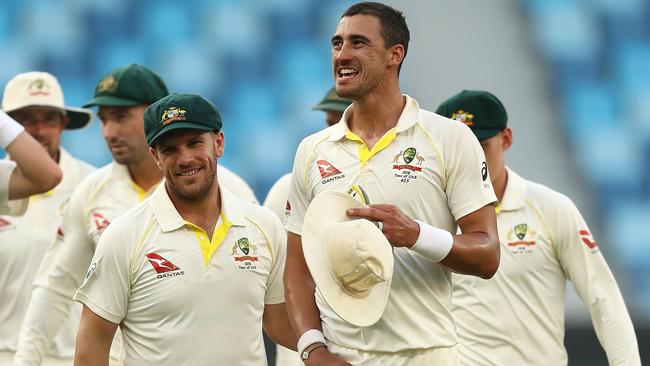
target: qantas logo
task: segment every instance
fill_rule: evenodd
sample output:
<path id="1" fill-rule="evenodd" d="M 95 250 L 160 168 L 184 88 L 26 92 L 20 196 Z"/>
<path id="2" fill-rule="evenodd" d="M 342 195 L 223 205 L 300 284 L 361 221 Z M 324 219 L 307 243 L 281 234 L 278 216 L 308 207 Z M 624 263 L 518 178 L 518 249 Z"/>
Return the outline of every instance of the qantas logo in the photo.
<path id="1" fill-rule="evenodd" d="M 0 227 L 10 226 L 11 224 L 12 223 L 7 220 L 1 217 L 0 218 Z"/>
<path id="2" fill-rule="evenodd" d="M 590 232 L 586 230 L 580 230 L 579 233 L 581 239 L 584 244 L 593 252 L 598 250 L 598 246 Z"/>
<path id="3" fill-rule="evenodd" d="M 344 178 L 346 176 L 343 173 L 326 160 L 318 160 L 317 163 L 322 180 L 322 184 L 328 183 L 332 181 Z"/>
<path id="4" fill-rule="evenodd" d="M 158 274 L 157 278 L 173 277 L 178 275 L 182 275 L 185 273 L 181 269 L 171 262 L 163 257 L 155 253 L 148 253 L 144 255 L 148 258 L 150 263 Z"/>
<path id="5" fill-rule="evenodd" d="M 111 223 L 101 214 L 96 212 L 92 214 L 92 220 L 94 221 L 96 228 L 97 231 L 101 231 L 105 229 Z"/>

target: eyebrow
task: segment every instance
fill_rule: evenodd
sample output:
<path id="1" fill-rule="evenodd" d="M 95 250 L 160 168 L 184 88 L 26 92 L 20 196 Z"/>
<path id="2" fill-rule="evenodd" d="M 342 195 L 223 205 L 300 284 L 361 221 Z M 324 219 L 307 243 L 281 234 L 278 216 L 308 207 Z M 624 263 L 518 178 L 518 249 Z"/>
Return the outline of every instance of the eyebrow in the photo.
<path id="1" fill-rule="evenodd" d="M 351 41 L 359 40 L 367 43 L 371 43 L 371 40 L 367 37 L 363 35 L 359 34 L 352 34 L 347 38 Z M 344 38 L 340 35 L 334 35 L 331 40 L 332 43 L 336 41 L 342 41 L 343 39 Z"/>

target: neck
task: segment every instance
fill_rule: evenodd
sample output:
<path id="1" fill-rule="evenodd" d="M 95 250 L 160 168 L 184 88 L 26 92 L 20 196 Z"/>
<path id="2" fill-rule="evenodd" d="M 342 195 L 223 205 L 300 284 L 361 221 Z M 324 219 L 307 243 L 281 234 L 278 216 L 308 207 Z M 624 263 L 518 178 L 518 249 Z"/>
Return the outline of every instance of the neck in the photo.
<path id="1" fill-rule="evenodd" d="M 145 158 L 140 162 L 128 165 L 127 168 L 133 181 L 144 190 L 147 191 L 162 179 L 162 173 L 155 163 L 153 159 L 149 158 Z"/>
<path id="2" fill-rule="evenodd" d="M 349 129 L 364 140 L 369 148 L 382 136 L 396 125 L 405 105 L 405 98 L 401 95 L 397 82 L 393 87 L 387 88 L 382 88 L 358 99 L 354 99 L 351 118 L 348 122 Z M 373 141 L 372 145 L 367 142 Z"/>
<path id="3" fill-rule="evenodd" d="M 209 191 L 202 197 L 195 199 L 187 199 L 176 194 L 166 185 L 167 191 L 173 204 L 183 219 L 190 222 L 204 230 L 211 240 L 216 224 L 221 213 L 221 202 L 220 191 L 216 180 Z"/>
<path id="4" fill-rule="evenodd" d="M 501 174 L 498 175 L 492 182 L 495 193 L 499 202 L 501 201 L 504 195 L 507 183 L 508 178 L 507 174 L 507 171 L 504 166 Z"/>

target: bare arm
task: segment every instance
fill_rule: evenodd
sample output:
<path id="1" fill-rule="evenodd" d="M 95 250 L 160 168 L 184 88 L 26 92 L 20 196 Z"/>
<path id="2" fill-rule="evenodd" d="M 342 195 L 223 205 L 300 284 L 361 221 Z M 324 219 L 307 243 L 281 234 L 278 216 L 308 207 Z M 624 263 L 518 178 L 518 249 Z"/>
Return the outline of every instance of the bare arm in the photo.
<path id="1" fill-rule="evenodd" d="M 44 148 L 26 132 L 22 131 L 15 139 L 12 143 L 8 145 L 6 151 L 17 164 L 11 175 L 9 186 L 9 199 L 19 199 L 47 191 L 55 187 L 62 180 L 62 172 L 55 161 L 53 161 Z"/>
<path id="2" fill-rule="evenodd" d="M 93 366 L 108 366 L 110 349 L 111 344 L 118 325 L 101 318 L 84 305 L 77 335 L 74 361 L 74 365 Z"/>
<path id="3" fill-rule="evenodd" d="M 297 338 L 292 328 L 285 303 L 278 304 L 270 304 L 265 306 L 263 317 L 263 325 L 264 329 L 271 339 L 275 341 L 278 344 L 295 351 L 296 350 Z"/>
<path id="4" fill-rule="evenodd" d="M 287 257 L 284 275 L 284 281 L 286 305 L 288 311 L 289 319 L 296 335 L 300 336 L 310 329 L 321 330 L 320 316 L 315 299 L 315 285 L 304 258 L 302 246 L 301 236 L 291 233 L 288 233 L 287 248 Z M 330 353 L 324 348 L 320 348 L 313 352 L 305 364 L 310 365 L 350 365 L 338 357 Z"/>
<path id="5" fill-rule="evenodd" d="M 459 273 L 473 275 L 485 278 L 491 278 L 497 271 L 500 259 L 500 253 L 496 221 L 496 216 L 493 205 L 487 205 L 461 218 L 458 223 L 462 231 L 461 235 L 453 235 L 453 244 L 448 254 L 440 263 Z M 356 208 L 348 210 L 348 216 L 364 218 L 383 223 L 383 232 L 391 244 L 396 247 L 406 247 L 411 248 L 417 240 L 420 234 L 420 225 L 405 214 L 397 206 L 386 204 L 374 204 L 367 208 Z"/>

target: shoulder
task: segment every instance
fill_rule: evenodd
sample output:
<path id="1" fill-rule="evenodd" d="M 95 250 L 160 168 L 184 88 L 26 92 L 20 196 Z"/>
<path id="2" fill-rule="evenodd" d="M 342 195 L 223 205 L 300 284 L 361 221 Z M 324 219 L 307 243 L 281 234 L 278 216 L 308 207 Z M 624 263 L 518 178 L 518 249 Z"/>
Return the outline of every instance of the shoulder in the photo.
<path id="1" fill-rule="evenodd" d="M 287 173 L 281 177 L 273 184 L 268 193 L 264 206 L 267 206 L 266 202 L 272 197 L 279 196 L 283 196 L 285 200 L 288 195 L 290 188 L 291 181 L 292 175 L 291 173 Z"/>
<path id="2" fill-rule="evenodd" d="M 131 243 L 135 245 L 143 232 L 148 229 L 148 224 L 152 222 L 151 197 L 149 197 L 134 207 L 121 214 L 111 222 L 102 235 L 102 237 L 111 231 L 110 237 L 129 238 L 133 240 L 126 240 L 125 243 Z"/>
<path id="3" fill-rule="evenodd" d="M 282 225 L 279 218 L 277 216 L 273 211 L 266 207 L 262 206 L 240 199 L 239 202 L 242 209 L 246 218 L 250 221 L 252 221 L 259 225 L 263 228 L 267 230 L 282 228 Z"/>
<path id="4" fill-rule="evenodd" d="M 231 192 L 237 196 L 257 203 L 257 199 L 253 191 L 246 181 L 238 175 L 229 169 L 222 165 L 218 164 L 217 169 L 219 180 L 219 182 L 228 188 Z"/>
<path id="5" fill-rule="evenodd" d="M 554 224 L 556 226 L 564 226 L 574 218 L 580 214 L 575 204 L 569 197 L 542 184 L 526 180 L 527 190 L 526 198 L 529 204 L 539 210 L 547 222 Z"/>
<path id="6" fill-rule="evenodd" d="M 92 173 L 98 170 L 96 167 L 82 160 L 72 157 L 72 161 L 81 175 L 83 177 L 87 176 Z"/>
<path id="7" fill-rule="evenodd" d="M 83 178 L 75 190 L 75 194 L 80 195 L 76 192 L 82 192 L 86 196 L 93 193 L 96 189 L 100 187 L 110 178 L 112 169 L 112 162 L 102 168 L 96 169 L 89 174 Z"/>
<path id="8" fill-rule="evenodd" d="M 311 150 L 329 138 L 338 126 L 338 123 L 334 125 L 326 128 L 310 135 L 304 138 L 300 143 L 298 149 L 301 150 Z"/>

